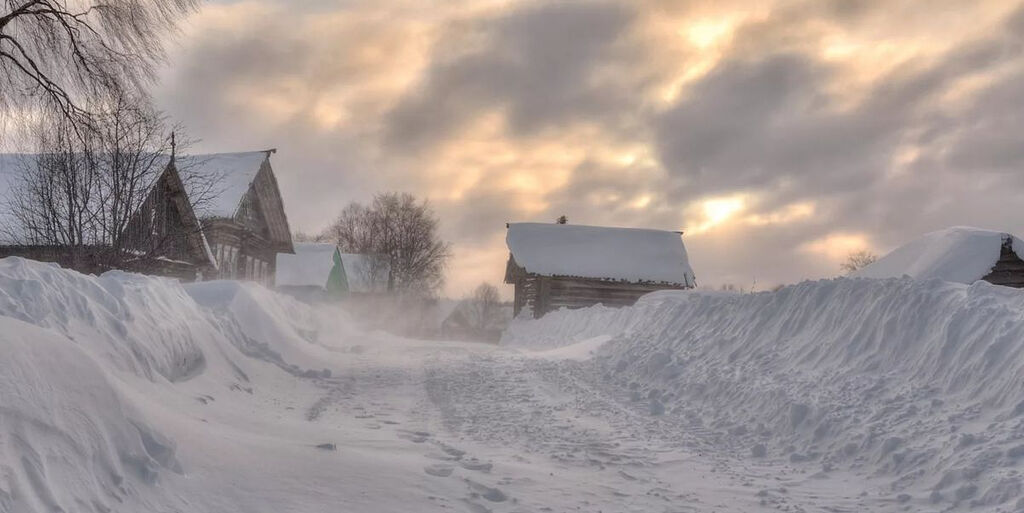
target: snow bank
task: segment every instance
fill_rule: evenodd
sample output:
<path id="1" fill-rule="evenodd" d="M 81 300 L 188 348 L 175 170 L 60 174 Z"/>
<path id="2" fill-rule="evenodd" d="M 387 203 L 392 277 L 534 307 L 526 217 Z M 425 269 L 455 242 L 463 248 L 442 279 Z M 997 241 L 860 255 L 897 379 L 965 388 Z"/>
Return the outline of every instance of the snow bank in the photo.
<path id="1" fill-rule="evenodd" d="M 110 362 L 118 369 L 125 370 L 152 380 L 160 376 L 170 381 L 179 381 L 195 375 L 203 369 L 207 359 L 198 342 L 216 331 L 206 315 L 175 280 L 118 272 L 110 272 L 98 277 L 65 270 L 56 265 L 13 257 L 0 260 L 0 315 L 22 320 L 34 325 L 55 330 L 81 345 L 90 353 Z"/>
<path id="2" fill-rule="evenodd" d="M 826 471 L 842 468 L 890 479 L 893 490 L 921 493 L 935 503 L 990 505 L 1016 500 L 1023 494 L 1024 483 L 1015 467 L 1024 452 L 1024 293 L 980 282 L 969 286 L 942 281 L 839 279 L 798 284 L 773 293 L 725 296 L 690 292 L 664 292 L 643 297 L 634 307 L 615 310 L 599 308 L 557 312 L 537 321 L 516 321 L 504 343 L 521 346 L 540 331 L 553 330 L 576 341 L 596 336 L 601 331 L 612 337 L 591 361 L 613 387 L 651 413 L 678 416 L 699 431 L 715 431 L 713 451 L 731 451 L 742 456 L 782 459 Z"/>
<path id="3" fill-rule="evenodd" d="M 223 280 L 188 284 L 184 287 L 188 294 L 205 310 L 219 319 L 221 326 L 238 349 L 248 356 L 270 362 L 295 375 L 314 376 L 330 376 L 330 371 L 323 368 L 324 349 L 354 336 L 351 319 L 337 306 L 326 306 L 320 310 L 313 310 L 307 305 L 284 295 L 277 294 L 256 283 Z M 321 336 L 326 339 L 323 345 L 318 344 Z"/>
<path id="4" fill-rule="evenodd" d="M 58 333 L 0 315 L 0 418 L 0 511 L 68 511 L 97 512 L 110 511 L 104 504 L 123 501 L 138 486 L 155 483 L 162 470 L 181 471 L 174 455 L 174 445 L 133 415 L 107 380 L 101 366 L 87 353 Z"/>
<path id="5" fill-rule="evenodd" d="M 175 280 L 112 271 L 101 276 L 84 275 L 55 265 L 17 258 L 0 259 L 0 511 L 36 512 L 63 511 L 89 512 L 174 510 L 166 490 L 154 485 L 163 473 L 189 471 L 176 460 L 176 442 L 150 426 L 155 424 L 138 412 L 162 411 L 160 405 L 132 401 L 159 395 L 177 407 L 199 404 L 192 394 L 211 402 L 214 394 L 252 394 L 260 383 L 250 383 L 250 376 L 266 377 L 274 368 L 244 357 L 270 362 L 294 374 L 323 377 L 327 348 L 314 344 L 318 339 L 348 334 L 349 320 L 338 312 L 320 313 L 253 283 L 213 282 L 183 286 Z M 192 421 L 191 414 L 175 409 L 159 418 L 173 417 Z"/>
<path id="6" fill-rule="evenodd" d="M 979 280 L 990 273 L 1000 257 L 1001 247 L 1007 239 L 1012 239 L 1012 247 L 1019 256 L 1024 255 L 1024 241 L 1005 233 L 968 227 L 954 227 L 926 234 L 894 250 L 877 261 L 856 272 L 851 276 L 867 278 L 896 278 L 906 275 L 916 279 L 936 278 L 954 282 L 968 284 Z"/>

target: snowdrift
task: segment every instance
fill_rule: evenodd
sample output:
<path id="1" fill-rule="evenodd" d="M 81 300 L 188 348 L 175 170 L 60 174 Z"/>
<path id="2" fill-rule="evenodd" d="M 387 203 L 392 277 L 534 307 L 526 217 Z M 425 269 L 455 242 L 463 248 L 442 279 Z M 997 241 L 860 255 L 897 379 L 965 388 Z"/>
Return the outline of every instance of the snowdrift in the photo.
<path id="1" fill-rule="evenodd" d="M 100 365 L 87 353 L 58 333 L 0 315 L 0 420 L 0 511 L 36 512 L 65 511 L 100 512 L 109 510 L 106 504 L 123 502 L 141 486 L 153 485 L 163 470 L 180 471 L 173 444 L 151 428 L 130 409 L 111 385 Z"/>
<path id="2" fill-rule="evenodd" d="M 695 431 L 712 431 L 712 451 L 729 451 L 742 457 L 780 459 L 826 471 L 845 469 L 890 480 L 894 492 L 906 491 L 939 504 L 992 505 L 1019 499 L 1024 488 L 1016 462 L 1024 457 L 1024 293 L 978 281 L 970 286 L 942 281 L 839 279 L 798 284 L 773 293 L 726 295 L 666 291 L 645 296 L 633 307 L 616 310 L 601 307 L 553 313 L 537 321 L 515 320 L 502 342 L 507 345 L 532 345 L 540 332 L 569 343 L 605 334 L 613 337 L 590 362 L 626 400 L 633 400 L 650 414 L 672 416 Z"/>
<path id="3" fill-rule="evenodd" d="M 79 344 L 90 353 L 110 362 L 116 369 L 128 371 L 151 380 L 161 377 L 170 381 L 184 380 L 202 371 L 207 361 L 198 341 L 209 336 L 214 329 L 207 317 L 176 281 L 121 272 L 110 272 L 98 277 L 66 270 L 54 265 L 13 257 L 0 260 L 0 315 L 22 320 L 34 325 L 55 330 Z"/>
<path id="4" fill-rule="evenodd" d="M 852 277 L 875 278 L 897 278 L 905 275 L 917 279 L 937 279 L 968 284 L 980 280 L 991 272 L 1000 256 L 1001 249 L 1005 241 L 1009 241 L 1014 252 L 1019 256 L 1024 255 L 1024 241 L 1010 234 L 968 227 L 953 227 L 926 234 L 894 250 L 877 261 L 853 273 Z"/>
<path id="5" fill-rule="evenodd" d="M 189 284 L 185 285 L 185 290 L 208 314 L 217 318 L 220 326 L 241 352 L 247 356 L 270 362 L 292 374 L 309 377 L 330 376 L 330 370 L 322 368 L 326 348 L 356 335 L 351 321 L 344 312 L 338 309 L 331 309 L 327 312 L 314 310 L 293 298 L 276 293 L 255 283 L 222 280 Z M 320 345 L 316 344 L 324 334 L 330 337 Z"/>
<path id="6" fill-rule="evenodd" d="M 254 284 L 215 282 L 183 286 L 175 280 L 112 271 L 101 276 L 84 275 L 55 265 L 17 258 L 0 259 L 0 511 L 35 512 L 68 511 L 96 512 L 156 510 L 175 502 L 158 483 L 162 474 L 188 473 L 188 465 L 178 462 L 176 441 L 162 432 L 163 427 L 139 412 L 159 406 L 131 402 L 156 392 L 186 405 L 199 404 L 191 393 L 252 394 L 258 384 L 249 381 L 252 375 L 266 376 L 271 364 L 297 374 L 324 375 L 324 369 L 309 370 L 322 348 L 311 343 L 322 329 L 337 334 L 346 324 L 346 319 L 323 319 L 299 303 Z M 195 510 L 181 503 L 175 511 Z M 188 417 L 183 411 L 170 414 Z"/>

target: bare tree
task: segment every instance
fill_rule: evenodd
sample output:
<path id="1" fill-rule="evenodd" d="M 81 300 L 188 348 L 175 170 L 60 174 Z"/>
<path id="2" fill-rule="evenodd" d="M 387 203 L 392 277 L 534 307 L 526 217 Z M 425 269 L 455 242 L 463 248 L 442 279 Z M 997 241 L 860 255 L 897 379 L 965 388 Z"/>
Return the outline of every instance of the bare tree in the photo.
<path id="1" fill-rule="evenodd" d="M 0 0 L 0 107 L 23 108 L 31 112 L 37 107 L 57 113 L 68 121 L 76 134 L 82 125 L 91 123 L 91 117 L 81 98 L 90 97 L 102 91 L 142 92 L 144 85 L 155 77 L 156 66 L 165 56 L 163 45 L 166 36 L 174 31 L 178 20 L 199 6 L 201 0 Z"/>
<path id="2" fill-rule="evenodd" d="M 483 283 L 476 287 L 468 300 L 464 302 L 466 315 L 469 327 L 480 332 L 485 332 L 496 329 L 500 330 L 503 319 L 502 312 L 502 305 L 497 287 L 489 283 Z"/>
<path id="3" fill-rule="evenodd" d="M 443 284 L 444 268 L 450 256 L 450 246 L 440 239 L 438 232 L 438 220 L 429 204 L 405 193 L 384 193 L 376 195 L 369 206 L 354 202 L 345 207 L 335 222 L 325 233 L 327 239 L 336 242 L 344 252 L 378 256 L 381 264 L 388 268 L 388 291 L 412 292 L 429 295 L 435 293 Z"/>
<path id="4" fill-rule="evenodd" d="M 101 204 L 97 211 L 97 224 L 101 242 L 111 247 L 116 255 L 122 253 L 124 240 L 123 235 L 131 219 L 148 196 L 154 183 L 167 166 L 169 156 L 174 150 L 165 117 L 151 106 L 147 101 L 122 94 L 116 94 L 111 98 L 107 107 L 100 110 L 95 131 L 99 149 L 96 160 L 100 170 L 97 191 Z"/>
<path id="5" fill-rule="evenodd" d="M 503 310 L 505 306 L 501 303 L 498 290 L 493 284 L 483 283 L 474 289 L 471 295 L 460 302 L 450 316 L 444 321 L 442 328 L 446 336 L 482 341 L 497 341 L 507 321 Z"/>
<path id="6" fill-rule="evenodd" d="M 95 210 L 99 203 L 93 194 L 97 181 L 93 140 L 76 137 L 71 122 L 63 117 L 39 123 L 32 133 L 39 150 L 35 157 L 23 159 L 19 164 L 22 168 L 14 185 L 17 193 L 12 195 L 11 214 L 20 225 L 16 232 L 21 242 L 34 245 L 60 245 L 73 252 L 89 243 L 95 235 Z"/>
<path id="7" fill-rule="evenodd" d="M 850 274 L 875 262 L 878 257 L 873 253 L 867 250 L 857 250 L 849 253 L 846 261 L 840 264 L 841 269 L 845 274 Z"/>

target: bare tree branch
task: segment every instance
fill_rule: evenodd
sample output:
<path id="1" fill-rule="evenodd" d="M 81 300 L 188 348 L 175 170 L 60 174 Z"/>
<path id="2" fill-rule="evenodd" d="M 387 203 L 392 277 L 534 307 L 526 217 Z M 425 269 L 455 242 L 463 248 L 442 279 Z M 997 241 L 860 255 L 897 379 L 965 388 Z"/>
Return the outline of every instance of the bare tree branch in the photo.
<path id="1" fill-rule="evenodd" d="M 165 57 L 163 44 L 167 36 L 175 31 L 177 22 L 198 7 L 200 0 L 0 0 L 0 109 L 44 110 L 59 113 L 76 128 L 89 123 L 90 113 L 86 107 L 87 99 L 101 91 L 119 90 L 132 94 L 142 94 L 143 87 L 155 77 L 156 67 Z"/>

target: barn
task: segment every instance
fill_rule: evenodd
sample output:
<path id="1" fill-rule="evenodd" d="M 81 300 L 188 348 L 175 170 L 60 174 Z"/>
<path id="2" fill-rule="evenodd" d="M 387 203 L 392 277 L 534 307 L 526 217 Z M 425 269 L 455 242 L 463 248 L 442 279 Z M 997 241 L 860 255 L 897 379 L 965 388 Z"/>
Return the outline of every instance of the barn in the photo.
<path id="1" fill-rule="evenodd" d="M 217 265 L 219 278 L 251 280 L 273 285 L 277 253 L 294 253 L 290 229 L 277 181 L 269 157 L 277 151 L 271 150 L 190 156 L 178 158 L 172 163 L 192 187 L 208 187 L 210 190 L 190 190 L 190 196 Z"/>
<path id="2" fill-rule="evenodd" d="M 693 288 L 696 283 L 681 236 L 682 232 L 647 229 L 537 223 L 509 223 L 507 227 L 506 241 L 510 254 L 506 268 L 505 283 L 514 285 L 514 316 L 526 309 L 536 318 L 559 308 L 580 308 L 599 304 L 618 307 L 632 305 L 642 295 L 659 290 Z"/>

